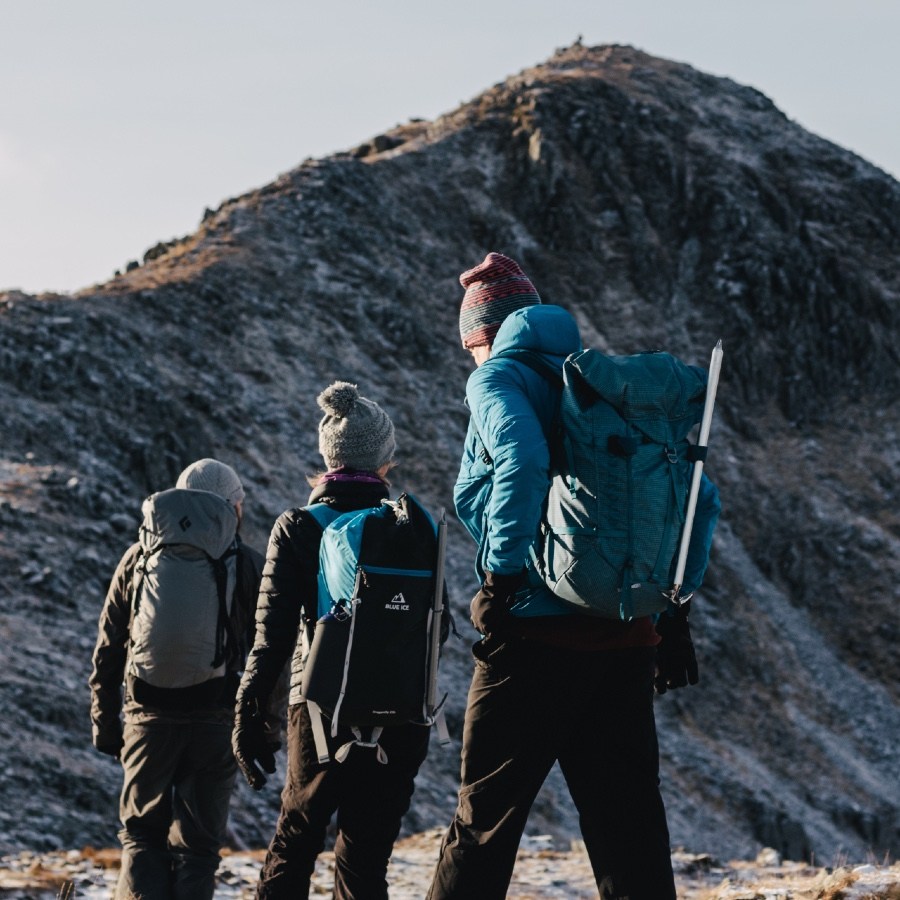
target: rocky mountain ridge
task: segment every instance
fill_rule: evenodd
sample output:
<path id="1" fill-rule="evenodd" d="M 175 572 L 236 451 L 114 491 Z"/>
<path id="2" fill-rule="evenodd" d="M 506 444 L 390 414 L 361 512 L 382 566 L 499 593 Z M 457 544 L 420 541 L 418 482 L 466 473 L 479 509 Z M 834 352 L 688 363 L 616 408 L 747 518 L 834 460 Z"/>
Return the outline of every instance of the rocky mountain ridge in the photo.
<path id="1" fill-rule="evenodd" d="M 791 859 L 895 850 L 900 836 L 897 587 L 900 570 L 898 363 L 900 184 L 864 160 L 801 129 L 757 91 L 627 47 L 574 47 L 505 81 L 434 122 L 411 122 L 339 155 L 305 162 L 261 189 L 209 209 L 195 235 L 150 249 L 143 264 L 74 296 L 0 294 L 0 410 L 0 633 L 3 637 L 0 849 L 114 843 L 118 769 L 89 748 L 86 681 L 100 603 L 113 566 L 134 535 L 142 496 L 168 486 L 186 462 L 210 454 L 236 465 L 248 490 L 246 537 L 260 549 L 277 514 L 306 500 L 305 474 L 317 470 L 315 394 L 335 377 L 354 381 L 389 410 L 397 426 L 401 461 L 395 484 L 448 509 L 466 421 L 462 397 L 469 364 L 457 341 L 458 273 L 497 249 L 520 260 L 545 300 L 570 309 L 587 344 L 618 354 L 662 346 L 701 366 L 720 337 L 726 354 L 708 471 L 720 486 L 725 508 L 708 580 L 691 616 L 701 661 L 701 684 L 659 699 L 664 787 L 675 844 L 729 858 L 772 846 Z M 432 749 L 405 829 L 417 832 L 446 822 L 453 810 L 459 755 Z M 274 822 L 277 788 L 237 792 L 233 826 L 235 847 L 264 844 Z M 569 840 L 578 823 L 557 772 L 538 801 L 528 828 Z M 450 577 L 455 612 L 463 623 L 473 586 L 471 543 L 451 520 Z M 458 642 L 443 667 L 452 730 L 458 738 L 469 668 L 466 643 Z"/>

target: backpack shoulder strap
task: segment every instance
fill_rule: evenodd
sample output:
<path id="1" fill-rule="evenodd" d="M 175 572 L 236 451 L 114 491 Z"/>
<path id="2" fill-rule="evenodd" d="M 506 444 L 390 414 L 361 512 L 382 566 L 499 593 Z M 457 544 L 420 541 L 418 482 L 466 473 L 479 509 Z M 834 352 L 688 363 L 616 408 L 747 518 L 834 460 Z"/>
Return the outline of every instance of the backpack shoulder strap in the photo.
<path id="1" fill-rule="evenodd" d="M 335 519 L 344 514 L 341 510 L 337 510 L 329 503 L 318 502 L 302 508 L 316 523 L 324 531 Z"/>
<path id="2" fill-rule="evenodd" d="M 129 616 L 127 636 L 127 649 L 128 660 L 126 664 L 126 672 L 129 668 L 131 660 L 131 649 L 133 645 L 133 629 L 143 581 L 145 575 L 147 559 L 149 555 L 145 549 L 141 548 L 137 554 L 128 589 L 129 603 Z"/>
<path id="3" fill-rule="evenodd" d="M 520 362 L 545 379 L 551 386 L 561 390 L 565 387 L 565 381 L 562 370 L 558 368 L 541 354 L 535 351 L 524 349 L 511 348 L 508 350 L 502 351 L 495 357 L 490 357 L 499 359 L 508 358 Z M 566 463 L 571 464 L 571 450 L 568 445 L 562 430 L 561 408 L 557 410 L 552 423 L 548 441 L 551 457 L 551 465 L 558 470 Z"/>
<path id="4" fill-rule="evenodd" d="M 525 365 L 534 371 L 555 387 L 562 388 L 564 382 L 562 372 L 538 352 L 526 349 L 510 348 L 499 353 L 491 358 L 498 359 L 512 359 Z"/>
<path id="5" fill-rule="evenodd" d="M 130 590 L 129 636 L 131 633 L 141 593 L 142 584 L 146 573 L 146 569 L 149 557 L 163 549 L 161 545 L 150 551 L 142 547 L 136 555 L 134 568 L 131 575 Z"/>
<path id="6" fill-rule="evenodd" d="M 342 513 L 329 504 L 322 502 L 317 502 L 300 508 L 300 512 L 304 514 L 304 522 L 307 516 L 320 530 L 320 539 L 326 528 Z M 317 617 L 317 600 L 315 595 L 310 599 L 313 604 L 311 613 L 304 602 L 301 611 L 301 626 L 299 639 L 302 645 L 304 657 L 308 653 L 312 642 L 312 633 Z M 313 715 L 313 725 L 315 726 L 315 719 Z"/>
<path id="7" fill-rule="evenodd" d="M 536 351 L 524 349 L 510 348 L 490 357 L 488 361 L 496 359 L 512 359 L 525 365 L 537 373 L 554 387 L 561 389 L 564 385 L 563 373 Z M 493 460 L 480 433 L 473 419 L 470 419 L 476 436 L 482 448 L 480 455 L 486 466 L 493 466 Z M 553 432 L 558 431 L 558 422 L 554 421 Z"/>
<path id="8" fill-rule="evenodd" d="M 231 557 L 235 557 L 237 565 L 238 552 L 237 544 L 235 541 L 225 552 L 222 556 L 216 559 L 210 558 L 216 583 L 219 607 L 216 634 L 216 648 L 212 665 L 216 669 L 226 661 L 226 646 L 236 646 L 236 636 L 234 632 L 228 608 L 228 582 L 229 578 L 228 561 Z"/>

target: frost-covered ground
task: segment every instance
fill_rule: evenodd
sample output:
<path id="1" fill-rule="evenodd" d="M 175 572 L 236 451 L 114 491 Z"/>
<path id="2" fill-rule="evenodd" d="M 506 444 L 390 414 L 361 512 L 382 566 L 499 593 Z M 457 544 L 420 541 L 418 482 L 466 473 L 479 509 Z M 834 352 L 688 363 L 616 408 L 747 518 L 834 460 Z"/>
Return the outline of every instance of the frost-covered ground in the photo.
<path id="1" fill-rule="evenodd" d="M 755 861 L 721 864 L 708 856 L 676 852 L 673 856 L 680 900 L 898 900 L 900 896 L 900 865 L 846 865 L 831 869 L 781 861 L 773 850 L 764 850 Z M 44 854 L 22 853 L 0 859 L 0 896 L 6 900 L 108 900 L 117 876 L 118 851 L 87 850 Z M 539 836 L 524 839 L 508 895 L 513 900 L 594 900 L 598 897 L 587 858 L 579 846 L 567 851 L 553 850 L 551 838 Z M 437 828 L 399 841 L 388 870 L 391 900 L 422 900 L 428 888 L 442 832 Z M 229 852 L 220 865 L 216 900 L 248 900 L 252 898 L 263 852 Z M 310 897 L 329 897 L 333 882 L 333 856 L 325 852 L 319 859 Z"/>

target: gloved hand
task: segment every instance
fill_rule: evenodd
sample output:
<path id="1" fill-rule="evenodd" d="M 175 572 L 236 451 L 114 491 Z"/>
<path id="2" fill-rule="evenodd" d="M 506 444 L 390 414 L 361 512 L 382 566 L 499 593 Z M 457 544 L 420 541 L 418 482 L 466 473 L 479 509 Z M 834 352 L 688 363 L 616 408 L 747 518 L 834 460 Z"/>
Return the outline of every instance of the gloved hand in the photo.
<path id="1" fill-rule="evenodd" d="M 275 754 L 280 747 L 280 742 L 273 741 L 267 736 L 264 719 L 259 710 L 257 700 L 239 702 L 236 709 L 234 729 L 232 735 L 232 748 L 237 763 L 251 788 L 259 791 L 268 782 L 263 772 L 271 774 L 275 772 Z"/>
<path id="2" fill-rule="evenodd" d="M 114 723 L 106 724 L 99 726 L 95 725 L 92 730 L 92 744 L 101 753 L 119 760 L 123 743 L 123 731 L 121 721 L 117 719 Z"/>
<path id="3" fill-rule="evenodd" d="M 658 694 L 664 694 L 668 689 L 698 684 L 699 678 L 697 661 L 688 623 L 690 605 L 690 600 L 677 607 L 670 606 L 660 615 L 655 627 L 661 639 L 657 647 L 657 672 L 655 680 L 655 689 Z"/>
<path id="4" fill-rule="evenodd" d="M 481 634 L 497 638 L 502 635 L 508 623 L 509 609 L 514 604 L 516 592 L 523 582 L 525 574 L 524 570 L 518 573 L 507 575 L 486 572 L 484 582 L 470 604 L 470 614 L 472 623 Z"/>

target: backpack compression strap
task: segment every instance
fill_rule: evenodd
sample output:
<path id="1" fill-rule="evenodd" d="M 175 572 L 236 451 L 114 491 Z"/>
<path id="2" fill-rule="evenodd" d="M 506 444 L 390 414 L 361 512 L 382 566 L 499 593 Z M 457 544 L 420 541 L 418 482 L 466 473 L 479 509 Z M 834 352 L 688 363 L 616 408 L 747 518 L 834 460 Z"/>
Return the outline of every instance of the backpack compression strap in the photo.
<path id="1" fill-rule="evenodd" d="M 307 700 L 307 707 L 310 717 L 311 723 L 317 755 L 317 759 L 320 764 L 328 763 L 330 758 L 324 726 L 322 720 L 322 713 L 318 704 L 313 701 Z"/>
<path id="2" fill-rule="evenodd" d="M 332 721 L 331 736 L 336 737 L 338 728 L 340 711 L 346 694 L 347 684 L 349 672 L 349 664 L 353 643 L 355 627 L 357 620 L 356 611 L 359 605 L 360 601 L 358 597 L 353 597 L 350 601 L 350 624 L 349 633 L 342 675 L 342 680 L 337 703 L 335 707 Z"/>
<path id="3" fill-rule="evenodd" d="M 329 762 L 330 758 L 325 729 L 322 719 L 323 713 L 317 702 L 306 700 L 307 708 L 309 713 L 318 763 L 323 764 Z M 330 523 L 342 513 L 326 503 L 315 503 L 303 509 L 323 532 Z M 302 630 L 301 638 L 303 645 L 304 655 L 308 653 L 311 642 L 311 628 L 308 622 Z"/>
<path id="4" fill-rule="evenodd" d="M 388 756 L 379 742 L 380 737 L 383 730 L 380 726 L 372 728 L 369 740 L 363 740 L 362 731 L 357 727 L 352 725 L 351 729 L 354 739 L 346 742 L 335 752 L 335 760 L 339 763 L 344 762 L 353 746 L 357 745 L 366 748 L 375 748 L 378 762 L 385 765 L 388 761 Z M 313 733 L 318 762 L 323 765 L 331 760 L 327 742 L 326 731 L 322 720 L 323 714 L 318 704 L 308 700 L 307 705 Z"/>
<path id="5" fill-rule="evenodd" d="M 354 736 L 354 740 L 344 743 L 338 750 L 335 755 L 336 762 L 344 762 L 354 744 L 366 748 L 375 748 L 377 761 L 381 764 L 386 764 L 388 760 L 387 754 L 378 742 L 382 732 L 382 727 L 378 726 L 372 728 L 369 741 L 363 740 L 361 731 L 358 727 L 354 726 L 350 729 Z"/>

